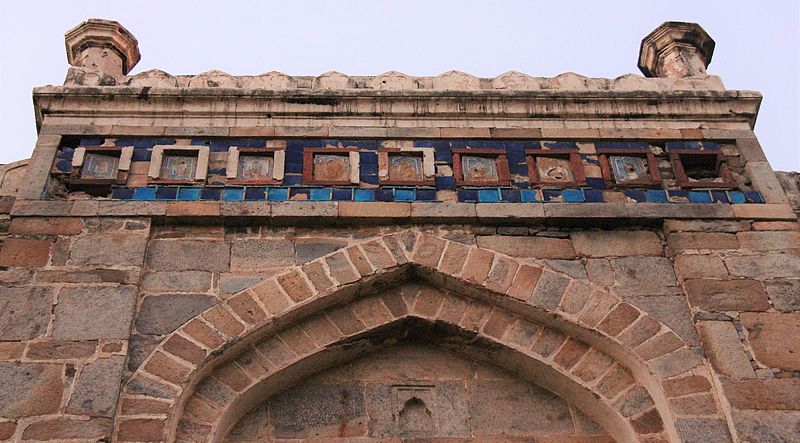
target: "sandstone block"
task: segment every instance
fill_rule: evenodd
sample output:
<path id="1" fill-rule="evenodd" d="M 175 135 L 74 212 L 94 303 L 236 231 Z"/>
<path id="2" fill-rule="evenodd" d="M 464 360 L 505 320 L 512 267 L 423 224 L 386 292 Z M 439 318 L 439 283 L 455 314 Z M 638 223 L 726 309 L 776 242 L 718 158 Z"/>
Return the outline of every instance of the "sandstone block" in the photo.
<path id="1" fill-rule="evenodd" d="M 515 257 L 530 257 L 546 259 L 571 259 L 576 257 L 572 244 L 569 239 L 564 239 L 545 237 L 539 237 L 495 236 L 481 236 L 477 237 L 477 245 L 482 248 L 494 250 L 501 253 Z"/>
<path id="2" fill-rule="evenodd" d="M 125 360 L 125 356 L 113 356 L 111 357 L 97 360 L 84 366 L 78 377 L 67 407 L 66 412 L 71 414 L 109 417 L 113 417 L 119 393 L 121 379 Z"/>
<path id="3" fill-rule="evenodd" d="M 210 240 L 152 240 L 148 246 L 147 251 L 146 263 L 149 269 L 161 271 L 174 270 L 227 271 L 229 266 L 230 245 L 224 241 Z"/>
<path id="4" fill-rule="evenodd" d="M 147 296 L 142 302 L 136 321 L 136 330 L 142 334 L 164 335 L 171 332 L 184 323 L 214 305 L 215 299 L 209 296 L 201 294 L 188 294 L 184 295 L 169 295 Z"/>
<path id="5" fill-rule="evenodd" d="M 81 233 L 83 229 L 83 223 L 81 219 L 77 218 L 27 218 L 14 218 L 9 228 L 9 233 L 14 234 L 41 235 L 77 235 Z"/>
<path id="6" fill-rule="evenodd" d="M 677 295 L 673 296 L 669 295 L 663 296 L 626 297 L 627 301 L 636 306 L 667 326 L 689 345 L 695 345 L 699 344 L 699 339 L 692 318 L 689 306 L 684 296 Z"/>
<path id="7" fill-rule="evenodd" d="M 794 378 L 782 378 L 780 379 L 759 379 L 722 381 L 724 393 L 733 408 L 740 409 L 781 410 L 800 410 L 800 379 Z"/>
<path id="8" fill-rule="evenodd" d="M 239 268 L 255 269 L 294 265 L 295 250 L 294 245 L 290 240 L 282 239 L 238 239 L 233 242 L 231 253 L 231 267 Z"/>
<path id="9" fill-rule="evenodd" d="M 570 234 L 577 255 L 589 257 L 607 257 L 636 255 L 641 256 L 658 256 L 663 255 L 663 249 L 660 238 L 654 232 L 646 231 L 576 231 Z"/>
<path id="10" fill-rule="evenodd" d="M 788 312 L 800 310 L 800 280 L 772 280 L 764 283 L 766 290 L 773 305 L 778 310 Z"/>
<path id="11" fill-rule="evenodd" d="M 105 233 L 101 234 L 86 234 L 74 240 L 70 249 L 70 257 L 67 264 L 74 265 L 100 265 L 141 266 L 144 258 L 147 238 L 141 235 L 133 235 L 129 233 Z"/>
<path id="12" fill-rule="evenodd" d="M 26 340 L 34 338 L 46 332 L 47 325 L 49 321 L 49 315 L 53 302 L 50 288 L 35 288 L 31 287 L 15 288 L 0 287 L 0 340 Z"/>
<path id="13" fill-rule="evenodd" d="M 704 310 L 711 311 L 763 311 L 770 308 L 767 295 L 760 282 L 751 280 L 720 280 L 699 279 L 695 280 L 687 280 L 684 285 L 690 304 Z"/>
<path id="14" fill-rule="evenodd" d="M 736 234 L 742 249 L 747 249 L 757 251 L 767 251 L 794 250 L 800 252 L 800 232 L 796 231 L 762 231 L 752 232 L 741 232 Z"/>
<path id="15" fill-rule="evenodd" d="M 38 342 L 30 343 L 26 356 L 29 360 L 47 360 L 70 359 L 79 359 L 88 357 L 94 354 L 97 345 L 97 341 L 44 341 Z"/>
<path id="16" fill-rule="evenodd" d="M 646 288 L 652 288 L 668 286 L 675 286 L 677 282 L 671 261 L 667 258 L 663 257 L 648 257 L 634 256 L 612 259 L 610 263 L 616 278 L 616 284 L 620 286 L 634 286 Z"/>
<path id="17" fill-rule="evenodd" d="M 64 387 L 62 379 L 63 365 L 57 364 L 24 363 L 14 362 L 0 362 L 0 380 L 4 380 L 0 385 L 0 416 L 11 418 L 35 416 L 48 414 L 57 412 L 61 404 Z"/>
<path id="18" fill-rule="evenodd" d="M 676 274 L 680 282 L 687 279 L 710 278 L 723 278 L 729 275 L 723 261 L 719 257 L 712 255 L 679 255 L 674 258 L 674 265 Z"/>
<path id="19" fill-rule="evenodd" d="M 790 442 L 797 439 L 800 432 L 800 411 L 766 411 L 744 410 L 735 410 L 733 413 L 733 421 L 741 441 L 758 442 Z"/>
<path id="20" fill-rule="evenodd" d="M 686 442 L 721 443 L 726 443 L 731 441 L 731 439 L 726 422 L 722 419 L 702 418 L 681 418 L 676 420 L 676 426 L 681 439 Z"/>
<path id="21" fill-rule="evenodd" d="M 297 263 L 305 263 L 326 255 L 347 246 L 348 242 L 342 239 L 308 238 L 299 238 L 295 240 L 294 247 Z"/>
<path id="22" fill-rule="evenodd" d="M 796 278 L 800 273 L 800 256 L 790 254 L 768 253 L 752 256 L 731 256 L 724 259 L 729 271 L 732 275 L 762 280 L 766 280 L 778 278 Z"/>
<path id="23" fill-rule="evenodd" d="M 25 429 L 22 435 L 22 440 L 53 441 L 77 440 L 88 441 L 110 441 L 112 436 L 113 428 L 113 421 L 108 418 L 104 418 L 95 417 L 87 420 L 77 419 L 58 418 L 34 422 Z"/>
<path id="24" fill-rule="evenodd" d="M 739 243 L 735 234 L 728 233 L 686 232 L 670 233 L 667 238 L 667 242 L 670 253 L 674 255 L 687 250 L 718 250 L 739 249 Z"/>
<path id="25" fill-rule="evenodd" d="M 697 324 L 704 347 L 713 366 L 721 374 L 734 378 L 750 378 L 755 377 L 755 372 L 746 353 L 736 330 L 732 322 L 720 321 L 702 321 Z"/>
<path id="26" fill-rule="evenodd" d="M 4 241 L 0 250 L 0 266 L 35 267 L 41 267 L 47 264 L 54 242 L 46 240 L 39 240 L 15 238 L 9 238 Z"/>
<path id="27" fill-rule="evenodd" d="M 59 301 L 55 308 L 55 318 L 52 335 L 54 339 L 71 340 L 96 339 L 127 339 L 130 334 L 130 328 L 133 317 L 136 297 L 136 288 L 132 286 L 115 287 L 64 287 L 59 294 Z"/>
<path id="28" fill-rule="evenodd" d="M 141 288 L 143 291 L 156 292 L 203 292 L 209 290 L 211 283 L 211 273 L 199 271 L 181 271 L 176 272 L 152 272 L 144 275 L 141 282 Z"/>
<path id="29" fill-rule="evenodd" d="M 757 360 L 770 367 L 782 369 L 786 371 L 800 371 L 800 313 L 751 313 L 747 312 L 740 315 L 742 322 L 748 333 L 748 340 Z"/>
<path id="30" fill-rule="evenodd" d="M 680 232 L 724 232 L 735 233 L 741 231 L 748 231 L 750 228 L 750 222 L 742 221 L 710 220 L 665 220 L 663 229 L 665 233 Z"/>

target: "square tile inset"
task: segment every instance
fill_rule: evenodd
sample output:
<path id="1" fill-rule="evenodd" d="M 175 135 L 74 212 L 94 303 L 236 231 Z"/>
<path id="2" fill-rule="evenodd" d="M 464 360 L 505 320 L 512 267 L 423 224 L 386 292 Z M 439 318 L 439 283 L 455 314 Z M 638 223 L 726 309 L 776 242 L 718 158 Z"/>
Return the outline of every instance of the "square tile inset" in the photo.
<path id="1" fill-rule="evenodd" d="M 643 157 L 621 156 L 611 155 L 609 159 L 614 178 L 617 183 L 627 183 L 635 181 L 639 181 L 644 178 L 649 177 L 647 166 L 647 159 Z"/>
<path id="2" fill-rule="evenodd" d="M 116 179 L 117 177 L 119 162 L 119 157 L 115 155 L 110 155 L 98 153 L 86 153 L 81 171 L 81 179 Z"/>
<path id="3" fill-rule="evenodd" d="M 494 158 L 474 156 L 465 155 L 461 157 L 462 172 L 465 181 L 472 182 L 481 182 L 494 183 L 500 181 L 496 160 Z"/>
<path id="4" fill-rule="evenodd" d="M 163 160 L 159 177 L 164 180 L 179 181 L 191 181 L 195 179 L 197 164 L 197 156 L 171 155 L 165 155 Z"/>

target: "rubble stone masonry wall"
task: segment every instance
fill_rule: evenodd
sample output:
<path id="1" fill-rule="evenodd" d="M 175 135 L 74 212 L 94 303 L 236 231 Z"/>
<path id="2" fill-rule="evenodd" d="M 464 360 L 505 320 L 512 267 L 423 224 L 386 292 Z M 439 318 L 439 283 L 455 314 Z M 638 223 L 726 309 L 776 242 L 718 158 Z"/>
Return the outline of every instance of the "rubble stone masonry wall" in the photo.
<path id="1" fill-rule="evenodd" d="M 89 21 L 67 34 L 72 68 L 65 87 L 43 87 L 34 92 L 40 135 L 31 158 L 0 193 L 0 441 L 399 441 L 418 438 L 496 441 L 784 442 L 800 440 L 800 239 L 796 177 L 772 173 L 752 129 L 761 96 L 748 91 L 727 91 L 704 71 L 714 47 L 705 40 L 689 66 L 678 66 L 668 38 L 685 39 L 683 24 L 668 23 L 645 39 L 651 47 L 640 63 L 664 63 L 645 72 L 695 72 L 694 77 L 637 79 L 629 90 L 603 88 L 570 75 L 548 81 L 493 81 L 449 73 L 435 78 L 412 78 L 396 73 L 373 78 L 329 74 L 317 79 L 270 76 L 272 89 L 256 89 L 243 79 L 219 74 L 177 79 L 170 88 L 143 84 L 149 76 L 124 77 L 139 57 L 132 35 L 115 22 Z M 236 159 L 254 152 L 269 156 L 270 174 L 259 183 L 236 183 Z M 100 55 L 80 56 L 82 31 L 117 45 L 108 68 L 79 65 Z M 409 153 L 410 181 L 384 184 L 380 153 Z M 469 171 L 448 156 L 458 154 L 496 163 L 489 183 L 468 182 Z M 572 173 L 562 184 L 537 183 L 539 156 L 561 160 L 555 180 Z M 174 155 L 195 165 L 188 176 L 173 182 L 159 174 L 179 174 L 152 159 Z M 342 156 L 337 168 L 315 183 L 313 151 Z M 664 88 L 679 81 L 693 86 L 692 92 Z M 94 152 L 112 163 L 87 163 Z M 110 171 L 86 165 L 114 164 Z M 149 74 L 162 83 L 172 76 Z"/>

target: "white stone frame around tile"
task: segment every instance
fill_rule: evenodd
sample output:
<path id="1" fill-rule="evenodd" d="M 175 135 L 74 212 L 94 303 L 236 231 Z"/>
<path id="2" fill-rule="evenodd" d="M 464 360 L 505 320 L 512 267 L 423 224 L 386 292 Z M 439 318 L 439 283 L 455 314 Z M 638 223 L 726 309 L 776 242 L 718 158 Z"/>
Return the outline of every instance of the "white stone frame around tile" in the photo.
<path id="1" fill-rule="evenodd" d="M 197 152 L 198 159 L 195 174 L 195 181 L 204 181 L 207 176 L 209 157 L 209 147 L 205 146 L 185 145 L 157 145 L 153 147 L 151 157 L 148 173 L 148 177 L 152 179 L 159 179 L 164 155 L 164 151 L 192 151 Z"/>
<path id="2" fill-rule="evenodd" d="M 278 181 L 283 180 L 285 172 L 285 149 L 270 149 L 264 152 L 267 153 L 271 153 L 273 157 L 273 165 L 272 178 Z M 238 179 L 238 174 L 240 153 L 239 152 L 239 147 L 229 147 L 226 168 L 226 179 Z"/>
<path id="3" fill-rule="evenodd" d="M 119 171 L 128 171 L 130 168 L 134 147 L 123 147 L 119 149 L 120 151 L 120 157 L 117 169 Z M 72 161 L 72 167 L 77 168 L 82 167 L 85 159 L 86 151 L 86 147 L 79 147 L 74 150 Z"/>

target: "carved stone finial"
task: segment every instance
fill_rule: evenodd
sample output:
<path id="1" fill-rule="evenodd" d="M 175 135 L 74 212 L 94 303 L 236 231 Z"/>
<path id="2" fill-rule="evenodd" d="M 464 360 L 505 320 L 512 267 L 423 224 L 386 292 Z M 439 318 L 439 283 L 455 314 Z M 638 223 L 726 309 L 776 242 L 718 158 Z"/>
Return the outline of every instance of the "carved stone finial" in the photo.
<path id="1" fill-rule="evenodd" d="M 125 75 L 140 61 L 140 54 L 136 38 L 119 23 L 115 21 L 94 18 L 83 22 L 65 34 L 65 40 L 68 63 L 73 66 L 96 70 L 115 77 Z"/>
<path id="2" fill-rule="evenodd" d="M 662 24 L 642 40 L 640 50 L 638 66 L 646 77 L 658 77 L 679 78 L 705 75 L 707 67 L 711 60 L 715 45 L 714 41 L 697 23 L 675 22 L 670 21 Z"/>

